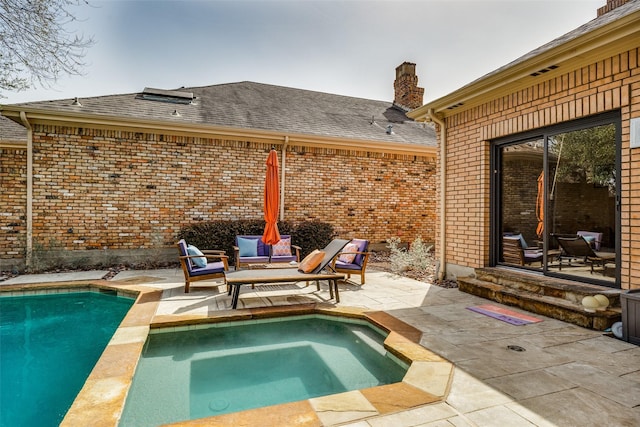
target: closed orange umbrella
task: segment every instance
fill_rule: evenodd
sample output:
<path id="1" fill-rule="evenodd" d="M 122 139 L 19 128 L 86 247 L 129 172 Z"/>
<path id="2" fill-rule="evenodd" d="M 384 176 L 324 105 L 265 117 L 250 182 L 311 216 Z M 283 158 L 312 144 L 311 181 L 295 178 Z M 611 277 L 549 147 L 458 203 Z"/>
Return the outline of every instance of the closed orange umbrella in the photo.
<path id="1" fill-rule="evenodd" d="M 265 244 L 272 245 L 280 241 L 280 234 L 278 230 L 277 224 L 279 208 L 279 200 L 280 196 L 278 174 L 279 176 L 279 165 L 276 149 L 271 149 L 266 162 L 267 167 L 264 191 L 264 216 L 266 224 L 262 239 Z"/>
<path id="2" fill-rule="evenodd" d="M 536 203 L 536 213 L 538 221 L 536 232 L 539 238 L 542 238 L 544 230 L 544 171 L 542 171 L 537 180 L 538 184 L 538 189 Z"/>

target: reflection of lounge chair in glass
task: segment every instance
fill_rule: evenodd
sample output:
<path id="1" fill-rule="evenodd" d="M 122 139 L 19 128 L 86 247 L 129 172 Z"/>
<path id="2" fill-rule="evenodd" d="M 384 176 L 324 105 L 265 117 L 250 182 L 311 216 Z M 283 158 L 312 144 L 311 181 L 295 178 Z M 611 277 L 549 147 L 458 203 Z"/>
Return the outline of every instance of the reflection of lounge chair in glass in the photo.
<path id="1" fill-rule="evenodd" d="M 577 260 L 586 264 L 590 264 L 592 274 L 595 266 L 601 266 L 604 271 L 605 263 L 615 261 L 616 257 L 616 253 L 594 251 L 590 244 L 583 236 L 577 235 L 553 235 L 556 239 L 562 250 L 558 258 L 560 271 L 562 267 L 562 260 L 567 259 L 570 266 L 571 261 Z"/>
<path id="2" fill-rule="evenodd" d="M 528 249 L 523 248 L 521 235 L 514 235 L 512 236 L 503 236 L 503 259 L 505 263 L 515 264 L 523 266 L 529 265 L 534 262 L 541 262 L 543 258 L 543 251 L 540 249 Z"/>
<path id="3" fill-rule="evenodd" d="M 335 239 L 322 250 L 324 255 L 322 259 L 314 269 L 308 273 L 304 273 L 296 268 L 278 268 L 254 270 L 242 270 L 225 273 L 226 282 L 229 288 L 229 294 L 232 294 L 232 308 L 237 308 L 240 289 L 241 285 L 261 283 L 281 283 L 309 281 L 315 281 L 319 291 L 319 280 L 327 280 L 329 284 L 330 297 L 333 298 L 335 293 L 336 302 L 340 302 L 339 297 L 337 282 L 345 278 L 344 274 L 339 274 L 331 269 L 330 263 L 342 250 L 349 242 L 348 240 L 339 239 Z"/>
<path id="4" fill-rule="evenodd" d="M 583 237 L 590 245 L 595 251 L 600 251 L 602 243 L 603 237 L 603 233 L 598 232 L 584 231 L 577 231 L 576 234 Z"/>

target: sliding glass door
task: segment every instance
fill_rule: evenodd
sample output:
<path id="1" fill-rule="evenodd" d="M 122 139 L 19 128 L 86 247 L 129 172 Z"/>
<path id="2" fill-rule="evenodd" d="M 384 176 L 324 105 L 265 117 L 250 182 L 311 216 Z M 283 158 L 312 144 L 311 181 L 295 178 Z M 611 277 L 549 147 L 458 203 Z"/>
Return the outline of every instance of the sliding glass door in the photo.
<path id="1" fill-rule="evenodd" d="M 537 133 L 495 142 L 493 159 L 494 169 L 492 210 L 493 218 L 493 260 L 495 264 L 538 271 L 544 274 L 619 287 L 619 171 L 619 116 L 605 115 L 596 118 L 546 129 Z"/>

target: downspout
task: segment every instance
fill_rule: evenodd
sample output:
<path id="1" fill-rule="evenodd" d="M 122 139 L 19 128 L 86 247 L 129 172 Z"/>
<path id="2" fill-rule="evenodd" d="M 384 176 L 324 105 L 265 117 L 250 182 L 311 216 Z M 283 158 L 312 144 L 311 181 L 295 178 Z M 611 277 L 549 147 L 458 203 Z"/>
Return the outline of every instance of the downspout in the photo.
<path id="1" fill-rule="evenodd" d="M 33 206 L 32 202 L 33 196 L 33 131 L 24 111 L 20 111 L 20 118 L 27 130 L 27 172 L 26 205 L 26 252 L 25 263 L 28 268 L 32 265 L 33 243 Z"/>
<path id="2" fill-rule="evenodd" d="M 446 186 L 446 129 L 445 122 L 435 113 L 433 109 L 429 109 L 427 113 L 429 119 L 440 126 L 440 221 L 439 225 L 440 229 L 439 260 L 438 279 L 443 280 L 446 276 L 446 193 L 447 195 Z"/>
<path id="3" fill-rule="evenodd" d="M 280 220 L 284 220 L 284 210 L 285 194 L 286 172 L 285 173 L 286 167 L 286 153 L 289 141 L 289 137 L 285 135 L 284 140 L 282 148 L 281 175 L 281 180 L 280 203 Z"/>

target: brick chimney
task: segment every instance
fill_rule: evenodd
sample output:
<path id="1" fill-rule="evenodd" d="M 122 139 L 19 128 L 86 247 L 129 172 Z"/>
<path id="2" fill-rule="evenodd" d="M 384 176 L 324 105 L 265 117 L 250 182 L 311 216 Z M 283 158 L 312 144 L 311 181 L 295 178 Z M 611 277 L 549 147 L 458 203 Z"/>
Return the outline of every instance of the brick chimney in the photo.
<path id="1" fill-rule="evenodd" d="M 627 0 L 607 0 L 607 4 L 605 6 L 601 7 L 597 10 L 597 16 L 600 16 L 618 7 L 623 5 L 629 1 Z"/>
<path id="2" fill-rule="evenodd" d="M 409 109 L 415 109 L 423 105 L 424 88 L 417 87 L 418 81 L 415 70 L 416 64 L 407 62 L 405 62 L 396 68 L 396 78 L 394 82 L 394 104 Z"/>

